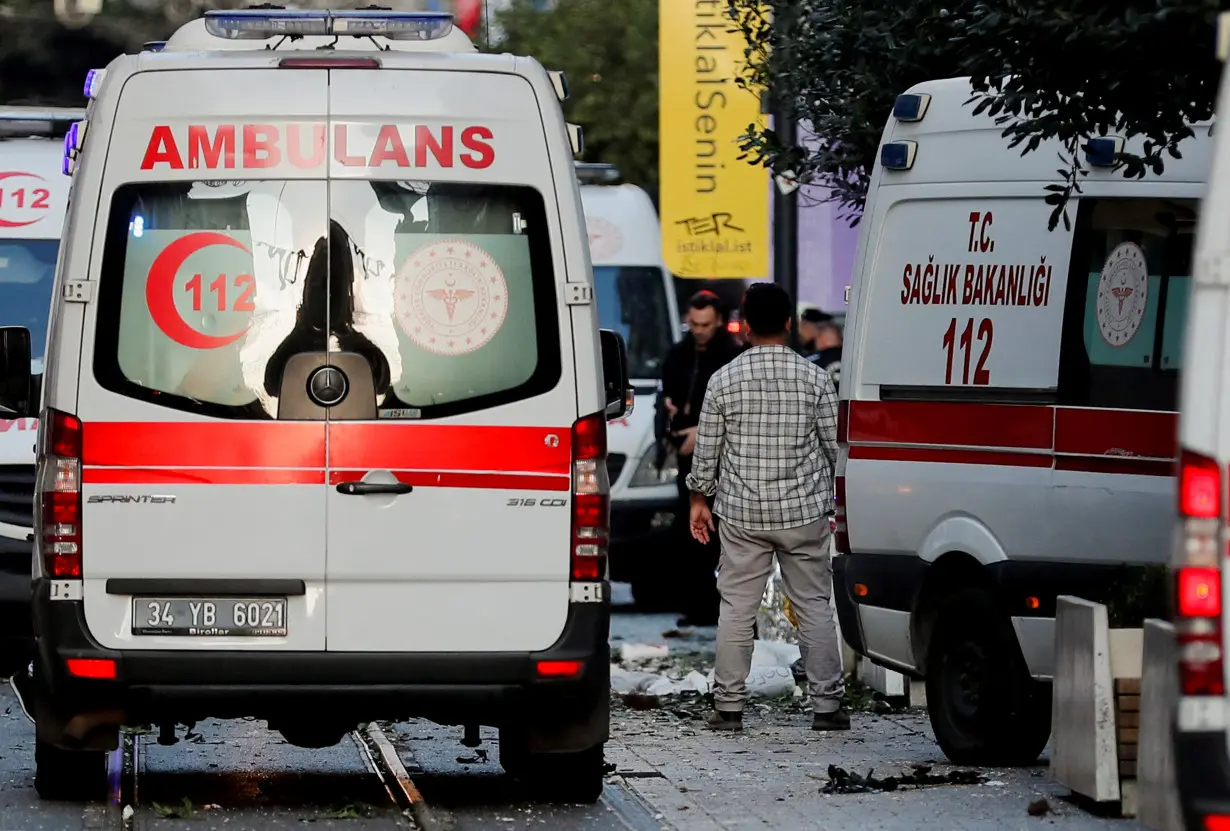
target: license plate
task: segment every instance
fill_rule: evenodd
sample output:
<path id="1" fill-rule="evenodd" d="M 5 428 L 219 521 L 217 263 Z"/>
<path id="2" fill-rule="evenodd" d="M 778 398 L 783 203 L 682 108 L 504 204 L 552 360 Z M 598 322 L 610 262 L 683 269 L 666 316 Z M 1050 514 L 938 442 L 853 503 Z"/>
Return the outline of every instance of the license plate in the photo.
<path id="1" fill-rule="evenodd" d="M 172 598 L 140 597 L 133 599 L 133 634 L 173 636 L 214 636 L 283 637 L 287 635 L 286 598 Z"/>

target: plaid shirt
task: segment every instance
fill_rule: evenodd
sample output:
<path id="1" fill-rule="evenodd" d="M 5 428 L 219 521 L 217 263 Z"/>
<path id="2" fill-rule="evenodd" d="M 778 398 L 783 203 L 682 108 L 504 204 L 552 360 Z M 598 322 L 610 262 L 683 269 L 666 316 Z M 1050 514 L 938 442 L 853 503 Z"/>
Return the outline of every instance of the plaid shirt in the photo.
<path id="1" fill-rule="evenodd" d="M 837 397 L 829 374 L 785 346 L 771 345 L 752 347 L 712 376 L 702 405 L 688 489 L 708 495 L 717 494 L 714 511 L 719 518 L 745 530 L 782 530 L 810 524 L 833 512 L 833 475 L 837 454 Z"/>

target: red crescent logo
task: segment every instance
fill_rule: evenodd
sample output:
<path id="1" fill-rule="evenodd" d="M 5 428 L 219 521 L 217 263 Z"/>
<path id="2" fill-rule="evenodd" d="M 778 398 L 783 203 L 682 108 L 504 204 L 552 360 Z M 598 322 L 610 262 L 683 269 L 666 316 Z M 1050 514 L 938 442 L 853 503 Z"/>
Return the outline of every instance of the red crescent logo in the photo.
<path id="1" fill-rule="evenodd" d="M 162 250 L 151 265 L 146 284 L 146 301 L 152 320 L 169 338 L 182 345 L 196 349 L 213 349 L 228 345 L 243 336 L 244 330 L 229 336 L 215 336 L 202 333 L 188 324 L 179 313 L 174 302 L 174 286 L 179 270 L 190 256 L 207 247 L 215 245 L 225 245 L 238 248 L 250 254 L 250 250 L 240 242 L 224 234 L 213 232 L 196 232 L 177 239 Z"/>
<path id="2" fill-rule="evenodd" d="M 0 228 L 18 228 L 28 226 L 40 221 L 44 218 L 40 216 L 34 219 L 26 221 L 13 221 L 0 218 Z M 36 174 L 17 171 L 12 171 L 8 172 L 0 172 L 0 180 L 16 177 L 26 177 L 42 181 L 46 181 L 44 178 Z"/>

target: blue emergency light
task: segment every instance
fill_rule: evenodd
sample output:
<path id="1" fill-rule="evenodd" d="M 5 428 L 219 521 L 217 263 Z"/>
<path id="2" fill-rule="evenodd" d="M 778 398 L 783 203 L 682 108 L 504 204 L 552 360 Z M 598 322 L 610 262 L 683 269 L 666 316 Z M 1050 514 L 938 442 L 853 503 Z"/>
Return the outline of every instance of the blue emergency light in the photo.
<path id="1" fill-rule="evenodd" d="M 204 18 L 206 30 L 214 36 L 230 39 L 266 39 L 282 36 L 295 38 L 307 36 L 352 37 L 382 37 L 392 40 L 434 40 L 446 37 L 453 29 L 453 15 L 445 12 L 402 12 L 359 10 L 222 10 L 205 11 Z"/>
<path id="2" fill-rule="evenodd" d="M 1113 167 L 1119 154 L 1123 152 L 1125 142 L 1123 138 L 1110 136 L 1090 139 L 1087 144 L 1085 156 L 1088 165 L 1096 167 Z"/>
<path id="3" fill-rule="evenodd" d="M 911 169 L 915 161 L 917 150 L 917 142 L 911 141 L 897 141 L 888 143 L 882 146 L 880 156 L 881 166 L 889 170 L 902 171 Z"/>
<path id="4" fill-rule="evenodd" d="M 907 93 L 898 96 L 894 104 L 893 116 L 897 121 L 906 122 L 915 122 L 920 121 L 924 118 L 931 99 L 930 94 L 921 94 Z"/>
<path id="5" fill-rule="evenodd" d="M 105 75 L 105 69 L 91 69 L 87 74 L 84 86 L 84 94 L 86 98 L 91 99 L 95 98 L 100 88 Z"/>

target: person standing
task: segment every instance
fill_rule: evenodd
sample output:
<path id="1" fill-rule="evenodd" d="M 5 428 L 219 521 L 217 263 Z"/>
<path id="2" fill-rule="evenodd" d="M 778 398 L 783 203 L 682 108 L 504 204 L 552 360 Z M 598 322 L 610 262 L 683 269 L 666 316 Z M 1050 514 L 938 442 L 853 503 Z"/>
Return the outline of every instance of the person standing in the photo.
<path id="1" fill-rule="evenodd" d="M 677 530 L 680 540 L 681 613 L 680 626 L 714 625 L 717 621 L 718 599 L 714 572 L 721 551 L 717 541 L 698 544 L 688 531 L 690 496 L 685 479 L 691 470 L 698 421 L 707 384 L 712 375 L 736 357 L 740 350 L 725 326 L 727 319 L 720 298 L 715 293 L 704 290 L 694 294 L 689 301 L 686 316 L 688 334 L 669 350 L 663 363 L 662 386 L 658 399 L 662 411 L 658 419 L 659 439 L 674 448 L 678 462 L 679 505 Z"/>
<path id="2" fill-rule="evenodd" d="M 717 530 L 722 548 L 718 585 L 720 607 L 714 693 L 715 707 L 707 726 L 717 730 L 740 730 L 753 649 L 753 626 L 776 555 L 804 648 L 814 730 L 849 730 L 850 717 L 841 705 L 844 691 L 838 635 L 831 603 L 832 583 L 829 516 L 833 511 L 833 473 L 837 455 L 837 399 L 830 376 L 788 346 L 792 300 L 782 287 L 769 283 L 756 283 L 744 295 L 742 319 L 748 329 L 750 349 L 713 375 L 700 412 L 692 470 L 686 481 L 691 492 L 690 527 L 696 539 L 706 544 Z M 708 499 L 717 495 L 711 510 Z"/>
<path id="3" fill-rule="evenodd" d="M 833 380 L 835 388 L 839 388 L 843 337 L 841 327 L 833 319 L 819 323 L 815 325 L 814 353 L 806 357 L 830 375 Z"/>

